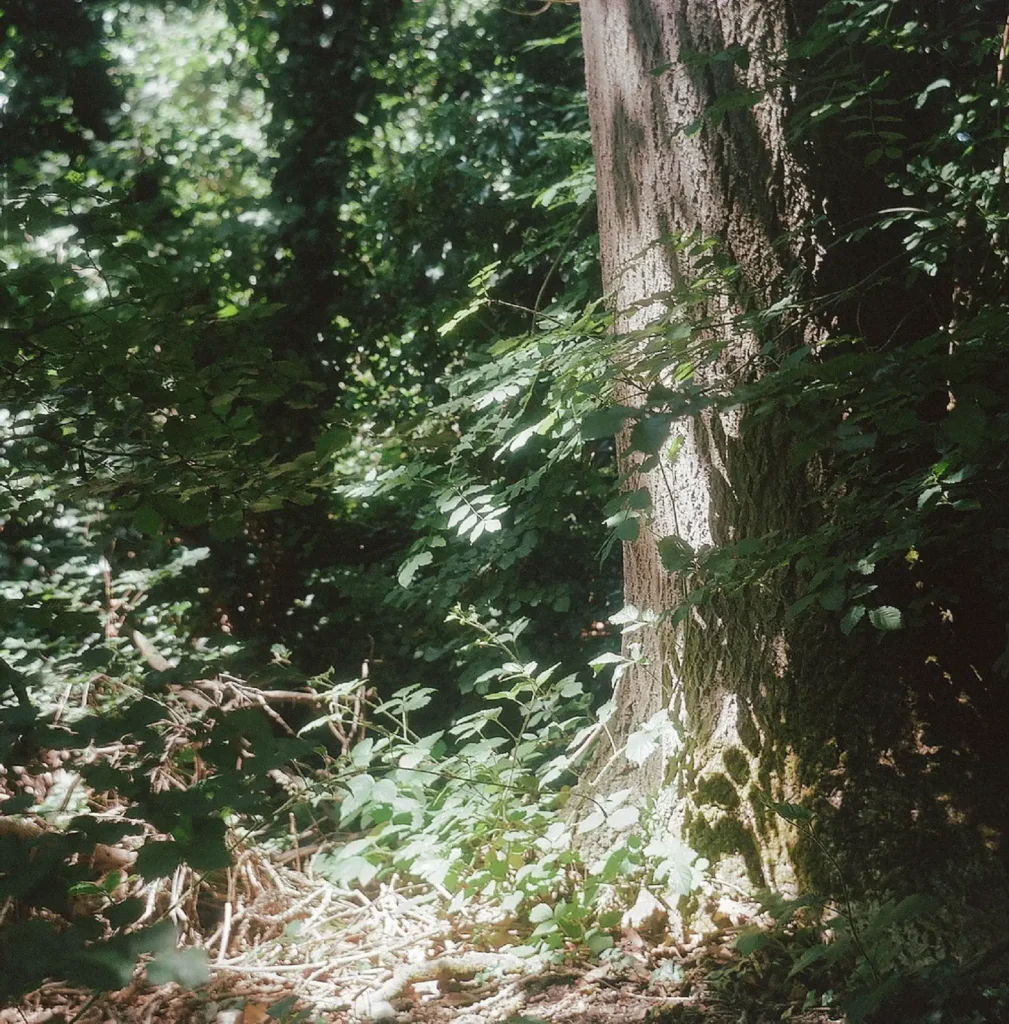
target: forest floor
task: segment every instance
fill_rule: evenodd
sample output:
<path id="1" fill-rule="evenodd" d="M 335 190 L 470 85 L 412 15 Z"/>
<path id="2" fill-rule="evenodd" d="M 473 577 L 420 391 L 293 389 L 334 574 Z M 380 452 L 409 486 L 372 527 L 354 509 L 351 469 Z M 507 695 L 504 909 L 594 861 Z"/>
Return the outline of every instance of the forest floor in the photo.
<path id="1" fill-rule="evenodd" d="M 343 890 L 312 876 L 308 865 L 281 864 L 249 851 L 239 858 L 219 892 L 195 877 L 163 880 L 147 897 L 178 925 L 187 943 L 204 947 L 210 958 L 210 980 L 191 988 L 147 985 L 141 966 L 128 988 L 97 996 L 57 984 L 46 985 L 15 1007 L 0 1011 L 1 1024 L 287 1024 L 398 1021 L 402 1024 L 586 1024 L 648 1021 L 672 1024 L 759 1024 L 786 1019 L 804 1024 L 823 1024 L 835 1018 L 827 1010 L 797 1011 L 804 993 L 788 986 L 784 972 L 742 963 L 731 948 L 731 935 L 712 936 L 691 943 L 647 942 L 633 931 L 600 958 L 591 959 L 572 949 L 546 957 L 528 955 L 509 925 L 486 914 L 445 916 L 445 894 L 393 879 L 369 892 Z M 199 920 L 214 920 L 214 927 L 196 927 Z"/>

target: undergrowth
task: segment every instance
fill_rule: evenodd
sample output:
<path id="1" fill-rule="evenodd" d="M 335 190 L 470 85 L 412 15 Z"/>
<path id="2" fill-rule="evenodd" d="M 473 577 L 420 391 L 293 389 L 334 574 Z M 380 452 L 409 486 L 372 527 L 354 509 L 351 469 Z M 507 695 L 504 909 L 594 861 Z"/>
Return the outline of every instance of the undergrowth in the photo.
<path id="1" fill-rule="evenodd" d="M 434 690 L 410 686 L 382 700 L 363 678 L 332 686 L 325 694 L 330 711 L 302 727 L 303 736 L 330 727 L 349 739 L 344 753 L 296 794 L 296 813 L 322 830 L 327 848 L 313 860 L 314 871 L 340 885 L 364 885 L 394 870 L 422 880 L 444 893 L 449 915 L 473 905 L 489 907 L 521 927 L 534 944 L 553 949 L 572 943 L 598 953 L 614 944 L 610 931 L 621 918 L 619 909 L 645 884 L 671 909 L 696 885 L 705 864 L 679 842 L 649 832 L 646 812 L 629 788 L 599 798 L 578 790 L 578 763 L 599 724 L 580 681 L 522 659 L 517 641 L 527 623 L 520 620 L 506 626 L 483 622 L 468 612 L 458 611 L 453 618 L 477 637 L 471 643 L 493 652 L 499 663 L 477 681 L 489 686 L 479 709 L 456 718 L 450 727 L 424 735 L 415 730 L 412 719 L 436 696 Z M 590 832 L 603 836 L 605 853 L 588 865 L 578 851 L 577 837 Z M 590 803 L 589 811 L 572 815 L 572 801 Z M 644 729 L 632 739 L 647 748 L 650 733 Z"/>

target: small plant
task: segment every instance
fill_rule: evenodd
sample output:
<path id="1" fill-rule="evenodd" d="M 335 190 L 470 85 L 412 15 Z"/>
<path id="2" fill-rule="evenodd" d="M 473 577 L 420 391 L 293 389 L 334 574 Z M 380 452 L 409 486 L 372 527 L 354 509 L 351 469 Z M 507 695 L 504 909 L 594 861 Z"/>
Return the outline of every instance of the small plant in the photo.
<path id="1" fill-rule="evenodd" d="M 575 677 L 555 678 L 556 666 L 543 670 L 522 658 L 516 643 L 527 623 L 524 619 L 505 627 L 483 623 L 471 614 L 457 609 L 452 618 L 477 634 L 472 645 L 489 649 L 500 657 L 501 665 L 484 673 L 477 682 L 490 688 L 477 711 L 457 717 L 450 728 L 423 735 L 415 721 L 436 695 L 433 689 L 409 685 L 383 700 L 361 679 L 335 685 L 329 691 L 330 711 L 301 729 L 305 735 L 332 724 L 338 734 L 358 737 L 315 783 L 308 798 L 331 817 L 340 843 L 316 856 L 314 870 L 340 884 L 367 884 L 384 871 L 395 870 L 410 874 L 450 894 L 455 910 L 474 896 L 493 901 L 510 914 L 548 894 L 565 889 L 579 858 L 561 841 L 561 790 L 567 768 L 566 743 L 587 718 L 588 699 Z"/>
<path id="2" fill-rule="evenodd" d="M 613 945 L 609 932 L 621 919 L 616 907 L 646 884 L 670 904 L 692 889 L 706 864 L 685 846 L 649 837 L 629 789 L 599 797 L 579 796 L 594 806 L 575 818 L 566 807 L 576 778 L 572 769 L 586 732 L 592 729 L 586 693 L 574 676 L 555 678 L 557 666 L 544 669 L 523 658 L 517 644 L 526 621 L 498 626 L 457 608 L 452 619 L 476 635 L 471 644 L 495 655 L 501 663 L 476 680 L 487 692 L 477 711 L 457 717 L 450 728 L 423 735 L 415 724 L 435 695 L 431 689 L 409 685 L 383 700 L 361 679 L 330 686 L 328 713 L 303 726 L 302 735 L 328 727 L 339 737 L 356 737 L 304 795 L 316 816 L 321 809 L 332 821 L 332 843 L 314 857 L 313 870 L 340 885 L 365 885 L 393 871 L 414 876 L 441 891 L 452 913 L 474 903 L 493 906 L 509 919 L 529 923 L 528 942 L 553 951 L 573 944 L 597 954 Z M 587 865 L 576 850 L 576 836 L 603 829 L 612 832 L 612 845 L 597 862 Z"/>

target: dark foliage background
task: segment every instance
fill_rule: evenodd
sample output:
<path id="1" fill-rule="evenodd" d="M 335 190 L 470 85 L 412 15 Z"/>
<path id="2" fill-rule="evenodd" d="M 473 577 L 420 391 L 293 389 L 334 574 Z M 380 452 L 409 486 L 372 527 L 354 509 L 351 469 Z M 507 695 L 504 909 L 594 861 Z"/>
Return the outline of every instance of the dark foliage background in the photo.
<path id="1" fill-rule="evenodd" d="M 575 9 L 557 4 L 531 19 L 494 4 L 383 0 L 201 4 L 53 0 L 0 5 L 4 177 L 0 303 L 0 793 L 0 900 L 18 908 L 0 932 L 0 993 L 13 998 L 52 974 L 104 988 L 124 982 L 138 953 L 154 951 L 178 978 L 194 969 L 159 925 L 133 928 L 144 908 L 112 885 L 100 910 L 55 927 L 76 887 L 101 885 L 94 849 L 147 830 L 133 873 L 147 879 L 170 875 L 180 863 L 210 874 L 229 863 L 227 825 L 249 824 L 263 843 L 280 843 L 279 807 L 341 842 L 328 867 L 340 881 L 368 881 L 394 863 L 423 877 L 460 831 L 467 837 L 446 878 L 465 896 L 515 877 L 500 780 L 507 778 L 530 835 L 554 826 L 575 761 L 562 752 L 602 696 L 569 678 L 587 662 L 620 664 L 609 616 L 621 606 L 617 540 L 632 539 L 648 507 L 618 493 L 611 437 L 631 418 L 647 455 L 663 450 L 673 418 L 709 405 L 739 404 L 786 424 L 788 454 L 821 480 L 806 533 L 753 538 L 710 552 L 666 544 L 667 571 L 693 573 L 696 603 L 750 587 L 788 566 L 802 586 L 790 613 L 831 620 L 830 643 L 877 645 L 919 711 L 922 745 L 958 751 L 978 826 L 1003 834 L 1007 805 L 999 782 L 979 772 L 1000 744 L 1007 671 L 1007 336 L 1003 14 L 991 3 L 825 3 L 781 69 L 805 99 L 791 120 L 797 147 L 833 154 L 814 173 L 853 182 L 849 202 L 810 227 L 822 250 L 772 309 L 746 311 L 745 323 L 764 339 L 762 375 L 719 394 L 694 381 L 691 368 L 715 354 L 695 301 L 735 286 L 732 264 L 713 249 L 709 277 L 677 297 L 690 329 L 654 343 L 645 366 L 621 359 L 600 301 L 591 159 Z M 224 672 L 262 689 L 317 693 L 324 713 L 301 703 L 279 715 L 193 704 L 192 689 Z M 442 780 L 423 785 L 395 773 L 419 751 L 486 787 L 478 811 Z M 616 374 L 638 374 L 652 399 L 640 413 L 606 405 Z M 386 725 L 352 755 L 354 693 L 403 730 Z M 572 861 L 560 858 L 513 885 L 519 904 L 551 889 Z M 804 321 L 831 329 L 828 343 L 796 345 Z M 311 794 L 294 801 L 275 771 L 310 780 Z M 729 98 L 710 118 L 735 117 Z"/>

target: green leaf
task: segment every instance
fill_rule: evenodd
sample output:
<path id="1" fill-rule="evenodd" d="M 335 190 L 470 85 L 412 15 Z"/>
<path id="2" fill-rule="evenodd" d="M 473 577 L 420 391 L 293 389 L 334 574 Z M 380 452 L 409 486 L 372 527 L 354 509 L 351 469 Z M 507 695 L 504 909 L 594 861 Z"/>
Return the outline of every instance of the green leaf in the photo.
<path id="1" fill-rule="evenodd" d="M 652 503 L 651 493 L 647 487 L 641 487 L 632 492 L 627 495 L 625 500 L 627 508 L 636 511 L 646 511 L 651 509 Z"/>
<path id="2" fill-rule="evenodd" d="M 596 809 L 579 822 L 576 830 L 578 835 L 583 835 L 593 831 L 604 826 L 606 822 L 606 817 L 601 810 Z"/>
<path id="3" fill-rule="evenodd" d="M 458 311 L 447 321 L 438 328 L 438 332 L 439 336 L 443 337 L 449 334 L 462 322 L 474 314 L 485 305 L 486 300 L 480 299 L 472 302 L 466 307 Z"/>
<path id="4" fill-rule="evenodd" d="M 917 503 L 918 509 L 923 509 L 926 505 L 934 503 L 942 494 L 943 490 L 942 486 L 934 485 L 924 489 L 920 494 Z"/>
<path id="5" fill-rule="evenodd" d="M 848 954 L 851 944 L 850 936 L 843 936 L 830 943 L 822 943 L 812 946 L 803 953 L 793 965 L 787 976 L 789 978 L 794 977 L 807 967 L 819 961 L 833 962 Z"/>
<path id="6" fill-rule="evenodd" d="M 849 635 L 858 623 L 864 616 L 866 612 L 865 605 L 851 605 L 845 613 L 841 620 L 840 627 L 842 632 L 845 636 Z"/>
<path id="7" fill-rule="evenodd" d="M 666 571 L 671 573 L 682 572 L 690 568 L 694 564 L 695 553 L 691 546 L 684 540 L 675 536 L 669 536 L 659 540 L 657 545 L 661 561 Z"/>
<path id="8" fill-rule="evenodd" d="M 588 440 L 600 439 L 614 436 L 621 430 L 628 419 L 635 418 L 640 414 L 638 410 L 622 406 L 615 406 L 595 411 L 582 418 L 581 431 L 583 439 Z"/>
<path id="9" fill-rule="evenodd" d="M 139 897 L 131 897 L 108 907 L 102 912 L 113 928 L 120 928 L 133 923 L 141 917 L 146 908 L 146 901 Z"/>
<path id="10" fill-rule="evenodd" d="M 322 459 L 345 447 L 352 438 L 350 430 L 342 425 L 336 425 L 327 430 L 318 438 L 315 448 L 317 456 Z"/>
<path id="11" fill-rule="evenodd" d="M 295 1010 L 298 1001 L 298 997 L 292 994 L 278 1001 L 270 1006 L 267 1011 L 268 1016 L 272 1019 L 279 1020 L 289 1015 Z"/>
<path id="12" fill-rule="evenodd" d="M 633 764 L 640 766 L 658 749 L 661 738 L 659 732 L 639 729 L 629 736 L 625 746 L 625 757 Z"/>
<path id="13" fill-rule="evenodd" d="M 607 827 L 617 831 L 635 826 L 639 823 L 640 812 L 638 808 L 630 806 L 623 806 L 607 817 Z"/>
<path id="14" fill-rule="evenodd" d="M 615 535 L 619 540 L 627 542 L 633 542 L 637 540 L 640 534 L 640 523 L 637 517 L 628 517 L 619 523 L 615 531 Z"/>
<path id="15" fill-rule="evenodd" d="M 419 568 L 430 564 L 433 560 L 433 553 L 430 551 L 422 551 L 407 559 L 400 568 L 397 579 L 401 587 L 408 588 L 411 584 Z"/>
<path id="16" fill-rule="evenodd" d="M 148 881 L 171 875 L 184 860 L 184 856 L 180 844 L 174 841 L 164 841 L 148 840 L 139 851 L 135 867 L 137 873 Z"/>
<path id="17" fill-rule="evenodd" d="M 812 820 L 814 816 L 813 812 L 801 805 L 792 803 L 778 802 L 770 802 L 771 808 L 780 816 L 786 820 L 793 823 L 800 822 L 808 822 Z"/>
<path id="18" fill-rule="evenodd" d="M 147 980 L 154 985 L 176 984 L 191 989 L 208 981 L 210 975 L 207 951 L 204 949 L 189 948 L 178 950 L 171 950 L 158 955 L 146 966 Z"/>
<path id="19" fill-rule="evenodd" d="M 918 97 L 915 105 L 916 109 L 920 109 L 926 102 L 930 93 L 936 90 L 950 87 L 951 83 L 948 78 L 942 77 L 935 80 L 925 87 Z"/>
<path id="20" fill-rule="evenodd" d="M 161 530 L 163 523 L 162 515 L 148 505 L 144 505 L 133 515 L 133 525 L 136 530 L 146 536 L 156 536 Z"/>
<path id="21" fill-rule="evenodd" d="M 945 426 L 946 431 L 951 440 L 965 447 L 975 447 L 983 441 L 986 433 L 987 421 L 985 414 L 978 405 L 964 401 L 957 404 L 946 419 Z"/>
<path id="22" fill-rule="evenodd" d="M 59 966 L 62 974 L 70 982 L 100 991 L 107 991 L 122 988 L 129 982 L 136 965 L 136 956 L 116 945 L 102 945 L 97 947 L 73 951 Z"/>
<path id="23" fill-rule="evenodd" d="M 243 531 L 243 517 L 239 514 L 214 519 L 209 525 L 209 535 L 216 540 L 227 540 L 239 536 Z"/>
<path id="24" fill-rule="evenodd" d="M 544 903 L 540 903 L 533 906 L 530 910 L 528 916 L 529 923 L 538 924 L 553 918 L 553 908 Z"/>
<path id="25" fill-rule="evenodd" d="M 766 946 L 770 940 L 768 935 L 765 932 L 757 930 L 749 930 L 739 934 L 735 940 L 734 945 L 741 955 L 746 956 L 753 954 Z"/>
<path id="26" fill-rule="evenodd" d="M 195 821 L 191 840 L 186 843 L 184 851 L 187 863 L 196 870 L 204 872 L 224 869 L 232 865 L 232 858 L 229 852 L 226 839 L 226 829 L 224 821 L 219 818 L 205 818 Z"/>
<path id="27" fill-rule="evenodd" d="M 902 628 L 903 622 L 900 610 L 891 606 L 880 606 L 869 610 L 869 620 L 876 629 L 882 631 L 893 631 Z"/>
<path id="28" fill-rule="evenodd" d="M 106 890 L 100 885 L 90 882 L 81 882 L 70 886 L 67 891 L 69 896 L 73 897 L 88 896 L 103 896 L 107 895 Z"/>
<path id="29" fill-rule="evenodd" d="M 669 434 L 670 424 L 670 417 L 651 415 L 637 421 L 631 432 L 631 448 L 648 455 L 654 455 L 661 451 Z"/>

